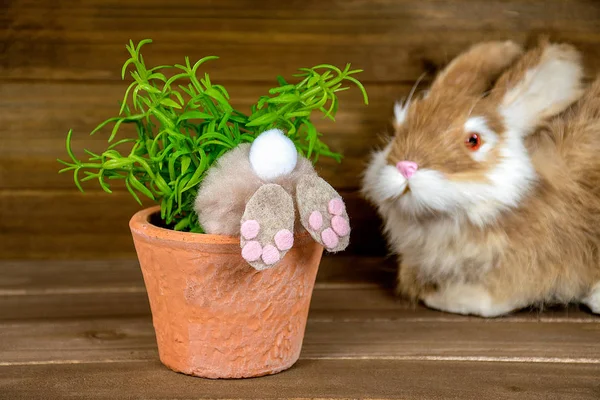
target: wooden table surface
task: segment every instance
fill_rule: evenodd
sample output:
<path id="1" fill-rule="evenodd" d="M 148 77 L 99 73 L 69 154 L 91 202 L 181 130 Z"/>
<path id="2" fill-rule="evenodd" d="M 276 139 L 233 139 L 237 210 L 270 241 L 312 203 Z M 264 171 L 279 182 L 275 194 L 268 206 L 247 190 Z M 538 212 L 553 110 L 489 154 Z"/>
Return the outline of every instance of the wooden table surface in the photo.
<path id="1" fill-rule="evenodd" d="M 243 380 L 207 380 L 170 372 L 159 361 L 143 280 L 136 261 L 3 261 L 0 265 L 0 399 L 131 399 L 276 398 L 520 399 L 600 399 L 600 318 L 576 307 L 543 311 L 528 310 L 503 318 L 490 320 L 452 315 L 412 306 L 395 298 L 386 284 L 393 277 L 389 262 L 379 258 L 365 258 L 358 263 L 346 257 L 326 257 L 322 264 L 314 293 L 301 359 L 292 369 L 274 376 Z"/>

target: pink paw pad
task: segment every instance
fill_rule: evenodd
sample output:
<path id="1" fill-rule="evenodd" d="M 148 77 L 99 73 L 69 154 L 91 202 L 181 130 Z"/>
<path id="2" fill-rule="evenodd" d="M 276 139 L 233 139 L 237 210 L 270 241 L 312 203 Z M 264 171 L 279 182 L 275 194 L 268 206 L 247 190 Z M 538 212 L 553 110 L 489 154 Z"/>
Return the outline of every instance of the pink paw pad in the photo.
<path id="1" fill-rule="evenodd" d="M 310 216 L 309 219 L 309 224 L 312 229 L 316 231 L 320 229 L 322 226 L 323 222 L 323 218 L 320 212 L 318 211 L 313 211 Z"/>
<path id="2" fill-rule="evenodd" d="M 248 240 L 256 238 L 260 230 L 260 226 L 258 222 L 255 220 L 246 220 L 241 226 L 241 233 L 244 238 Z"/>
<path id="3" fill-rule="evenodd" d="M 348 235 L 350 231 L 350 227 L 348 221 L 344 218 L 336 215 L 332 219 L 331 224 L 333 229 L 338 235 L 343 237 Z"/>
<path id="4" fill-rule="evenodd" d="M 274 240 L 276 245 L 279 250 L 284 251 L 291 249 L 293 245 L 294 239 L 292 232 L 286 229 L 283 229 L 276 233 Z"/>
<path id="5" fill-rule="evenodd" d="M 279 251 L 274 246 L 270 245 L 266 245 L 263 250 L 262 253 L 262 259 L 265 264 L 270 265 L 271 265 L 279 261 L 280 257 Z"/>
<path id="6" fill-rule="evenodd" d="M 339 239 L 335 232 L 330 228 L 326 228 L 321 234 L 321 237 L 323 241 L 323 242 L 327 248 L 334 248 L 338 245 L 339 241 Z"/>
<path id="7" fill-rule="evenodd" d="M 253 262 L 259 260 L 263 251 L 263 250 L 259 242 L 255 241 L 249 241 L 243 246 L 242 251 L 242 256 L 245 260 L 249 262 Z"/>
<path id="8" fill-rule="evenodd" d="M 342 215 L 345 209 L 345 205 L 343 201 L 341 199 L 335 198 L 337 199 L 333 199 L 329 202 L 328 207 L 329 212 L 333 215 Z"/>

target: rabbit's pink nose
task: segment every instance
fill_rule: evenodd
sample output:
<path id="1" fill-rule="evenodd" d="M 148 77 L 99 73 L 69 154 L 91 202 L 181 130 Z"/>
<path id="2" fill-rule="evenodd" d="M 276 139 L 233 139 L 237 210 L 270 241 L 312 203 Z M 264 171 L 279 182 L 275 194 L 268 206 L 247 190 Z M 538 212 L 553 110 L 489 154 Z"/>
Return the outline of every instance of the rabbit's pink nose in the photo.
<path id="1" fill-rule="evenodd" d="M 417 170 L 418 169 L 418 165 L 414 162 L 410 161 L 401 161 L 396 164 L 396 167 L 401 174 L 407 179 L 411 178 Z"/>

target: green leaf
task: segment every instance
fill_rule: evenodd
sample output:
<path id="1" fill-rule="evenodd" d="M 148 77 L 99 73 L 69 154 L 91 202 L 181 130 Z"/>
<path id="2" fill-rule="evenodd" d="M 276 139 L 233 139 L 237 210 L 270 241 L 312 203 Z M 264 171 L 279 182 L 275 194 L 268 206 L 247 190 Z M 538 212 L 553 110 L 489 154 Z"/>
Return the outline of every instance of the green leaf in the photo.
<path id="1" fill-rule="evenodd" d="M 156 174 L 154 182 L 155 182 L 157 186 L 163 194 L 164 195 L 170 195 L 172 192 L 168 185 L 164 180 L 164 179 L 160 174 Z"/>
<path id="2" fill-rule="evenodd" d="M 163 197 L 161 201 L 161 206 L 160 204 L 161 210 L 161 219 L 164 221 L 166 219 L 167 205 L 167 198 L 165 197 Z"/>
<path id="3" fill-rule="evenodd" d="M 294 86 L 292 85 L 288 85 L 288 84 L 284 78 L 282 76 L 278 75 L 276 79 L 277 79 L 278 84 L 281 86 Z"/>
<path id="4" fill-rule="evenodd" d="M 111 134 L 108 140 L 108 142 L 111 142 L 114 138 L 115 137 L 120 126 L 125 120 L 125 118 L 120 118 L 115 124 L 111 132 Z"/>
<path id="5" fill-rule="evenodd" d="M 295 102 L 299 102 L 300 100 L 299 96 L 295 94 L 282 94 L 277 97 L 269 99 L 267 102 L 271 104 L 281 104 Z"/>
<path id="6" fill-rule="evenodd" d="M 133 163 L 133 161 L 127 158 L 122 158 L 118 159 L 112 159 L 108 161 L 107 161 L 103 164 L 103 168 L 107 170 L 122 169 L 129 166 Z"/>
<path id="7" fill-rule="evenodd" d="M 230 112 L 226 112 L 219 124 L 218 127 L 219 130 L 225 130 L 231 114 Z"/>
<path id="8" fill-rule="evenodd" d="M 108 124 L 112 122 L 113 122 L 121 120 L 121 118 L 119 117 L 114 117 L 106 120 L 100 124 L 93 130 L 91 131 L 90 136 L 94 134 Z"/>
<path id="9" fill-rule="evenodd" d="M 209 96 L 217 100 L 218 104 L 223 107 L 223 109 L 227 112 L 232 112 L 233 109 L 226 98 L 217 90 L 211 87 L 207 89 L 206 89 L 205 93 Z"/>
<path id="10" fill-rule="evenodd" d="M 123 80 L 125 79 L 125 75 L 127 67 L 136 60 L 129 58 L 124 64 L 122 68 L 121 75 Z"/>
<path id="11" fill-rule="evenodd" d="M 166 78 L 164 74 L 160 73 L 153 73 L 146 78 L 148 79 L 155 79 L 159 80 L 163 82 L 166 82 Z"/>
<path id="12" fill-rule="evenodd" d="M 206 62 L 212 60 L 216 60 L 220 58 L 216 56 L 208 56 L 201 59 L 196 62 L 191 70 L 194 75 L 195 75 L 197 70 L 199 66 Z M 186 57 L 186 63 L 189 70 L 189 58 Z"/>
<path id="13" fill-rule="evenodd" d="M 134 198 L 141 207 L 142 203 L 141 201 L 135 192 L 132 188 L 128 180 L 126 178 L 125 182 L 126 186 L 127 189 Z"/>
<path id="14" fill-rule="evenodd" d="M 99 174 L 95 174 L 88 171 L 84 171 L 87 176 L 83 177 L 85 178 L 80 179 L 81 182 L 84 182 L 89 181 L 93 179 L 97 179 L 99 176 Z"/>
<path id="15" fill-rule="evenodd" d="M 166 196 L 166 209 L 165 213 L 166 215 L 165 222 L 169 225 L 172 221 L 172 212 L 174 199 L 173 196 Z"/>
<path id="16" fill-rule="evenodd" d="M 104 170 L 102 167 L 99 171 L 99 172 L 97 175 L 98 180 L 101 187 L 104 191 L 110 194 L 112 192 L 109 187 L 105 182 L 103 178 L 103 174 Z"/>
<path id="17" fill-rule="evenodd" d="M 131 186 L 151 199 L 154 200 L 155 198 L 154 196 L 147 187 L 142 184 L 133 174 L 129 174 L 127 178 L 127 180 Z"/>
<path id="18" fill-rule="evenodd" d="M 131 88 L 135 86 L 136 84 L 136 82 L 132 82 L 128 87 L 123 98 L 121 107 L 119 111 L 119 115 L 121 115 L 127 106 L 127 101 Z"/>
<path id="19" fill-rule="evenodd" d="M 228 100 L 230 99 L 230 96 L 226 89 L 226 88 L 221 85 L 213 85 L 212 87 L 220 91 L 223 96 Z"/>
<path id="20" fill-rule="evenodd" d="M 247 122 L 246 126 L 257 126 L 269 124 L 273 122 L 278 118 L 277 114 L 273 113 L 268 113 L 251 120 L 248 124 Z"/>
<path id="21" fill-rule="evenodd" d="M 310 109 L 306 111 L 298 111 L 285 114 L 285 118 L 304 117 L 309 116 L 311 113 Z"/>
<path id="22" fill-rule="evenodd" d="M 201 166 L 197 168 L 193 175 L 190 179 L 187 185 L 185 186 L 184 191 L 185 191 L 197 185 L 200 181 L 201 177 L 205 170 L 205 166 L 204 169 L 202 165 Z"/>
<path id="23" fill-rule="evenodd" d="M 79 181 L 78 174 L 80 168 L 75 168 L 74 171 L 74 182 L 76 186 L 79 190 L 79 191 L 83 193 L 84 191 Z"/>
<path id="24" fill-rule="evenodd" d="M 276 94 L 292 90 L 297 86 L 293 85 L 287 85 L 286 83 L 286 85 L 270 89 L 269 92 L 271 94 Z"/>
<path id="25" fill-rule="evenodd" d="M 186 153 L 186 151 L 184 150 L 179 150 L 169 157 L 168 163 L 168 167 L 170 178 L 172 181 L 176 179 L 175 168 L 175 163 L 179 157 Z"/>
<path id="26" fill-rule="evenodd" d="M 338 108 L 338 101 L 337 97 L 334 96 L 332 100 L 330 108 L 328 109 L 326 115 L 325 113 L 325 117 L 329 117 L 330 119 L 335 121 L 335 118 L 334 118 L 337 112 Z"/>
<path id="27" fill-rule="evenodd" d="M 194 111 L 196 110 L 192 111 L 187 111 L 181 114 L 178 119 L 178 123 L 185 120 L 196 119 L 198 119 L 209 120 L 214 118 L 209 114 L 199 111 Z"/>
<path id="28" fill-rule="evenodd" d="M 363 95 L 363 99 L 365 104 L 367 105 L 369 104 L 368 97 L 366 90 L 362 84 L 356 79 L 352 77 L 348 76 L 346 79 L 351 81 L 356 84 L 361 91 Z"/>
<path id="29" fill-rule="evenodd" d="M 181 159 L 181 174 L 185 174 L 187 171 L 191 163 L 191 157 L 184 155 Z"/>
<path id="30" fill-rule="evenodd" d="M 190 75 L 186 73 L 181 73 L 179 74 L 173 75 L 172 77 L 167 80 L 165 84 L 165 88 L 169 88 L 172 83 L 179 79 L 188 77 Z"/>
<path id="31" fill-rule="evenodd" d="M 180 104 L 184 104 L 185 102 L 182 96 L 179 92 L 175 91 L 171 93 L 176 97 Z"/>
<path id="32" fill-rule="evenodd" d="M 308 87 L 312 87 L 313 86 L 320 81 L 321 77 L 320 75 L 314 75 L 308 80 L 307 85 Z"/>
<path id="33" fill-rule="evenodd" d="M 138 86 L 142 89 L 149 93 L 158 94 L 159 94 L 162 92 L 148 83 L 142 83 Z"/>
<path id="34" fill-rule="evenodd" d="M 175 231 L 181 231 L 188 227 L 189 226 L 190 218 L 189 216 L 184 218 L 177 223 L 174 228 Z"/>
<path id="35" fill-rule="evenodd" d="M 181 105 L 177 104 L 176 102 L 169 98 L 165 98 L 161 100 L 160 103 L 161 104 L 166 106 L 175 108 L 180 109 L 182 108 Z"/>

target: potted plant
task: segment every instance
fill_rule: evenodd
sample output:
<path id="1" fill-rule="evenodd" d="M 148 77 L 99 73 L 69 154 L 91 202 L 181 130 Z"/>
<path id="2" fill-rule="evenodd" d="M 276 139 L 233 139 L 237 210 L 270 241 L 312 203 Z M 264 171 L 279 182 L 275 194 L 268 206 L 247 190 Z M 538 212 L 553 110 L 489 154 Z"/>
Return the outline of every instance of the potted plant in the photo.
<path id="1" fill-rule="evenodd" d="M 207 73 L 200 77 L 198 70 L 203 63 L 216 57 L 205 57 L 192 64 L 187 57 L 182 65 L 147 67 L 141 53 L 142 46 L 152 40 L 143 40 L 136 45 L 131 41 L 126 47 L 130 54 L 122 69 L 123 80 L 129 67 L 133 80 L 126 90 L 118 115 L 99 124 L 90 134 L 111 126 L 107 149 L 100 154 L 86 150 L 87 160 L 77 158 L 71 148 L 72 130 L 67 134 L 66 147 L 70 161 L 57 160 L 66 166 L 60 172 L 72 172 L 76 186 L 83 191 L 80 181 L 97 180 L 102 189 L 111 193 L 111 181 L 123 181 L 133 198 L 141 204 L 139 194 L 156 201 L 159 205 L 137 212 L 129 222 L 149 298 L 161 362 L 175 371 L 208 378 L 242 378 L 276 373 L 290 367 L 299 358 L 314 281 L 323 249 L 306 234 L 295 238 L 294 246 L 277 267 L 261 271 L 250 268 L 240 255 L 239 238 L 204 233 L 193 207 L 199 184 L 212 164 L 228 151 L 243 143 L 251 143 L 260 132 L 273 128 L 284 129 L 301 154 L 315 163 L 321 155 L 340 161 L 341 156 L 328 148 L 310 119 L 311 112 L 318 109 L 333 121 L 338 107 L 337 92 L 347 89 L 343 83 L 355 83 L 368 101 L 363 85 L 352 76 L 361 71 L 324 65 L 299 70 L 299 82 L 292 84 L 279 77 L 279 85 L 260 98 L 248 116 L 229 105 L 229 94 L 223 86 L 213 83 Z M 117 137 L 128 124 L 135 133 L 129 137 Z"/>

